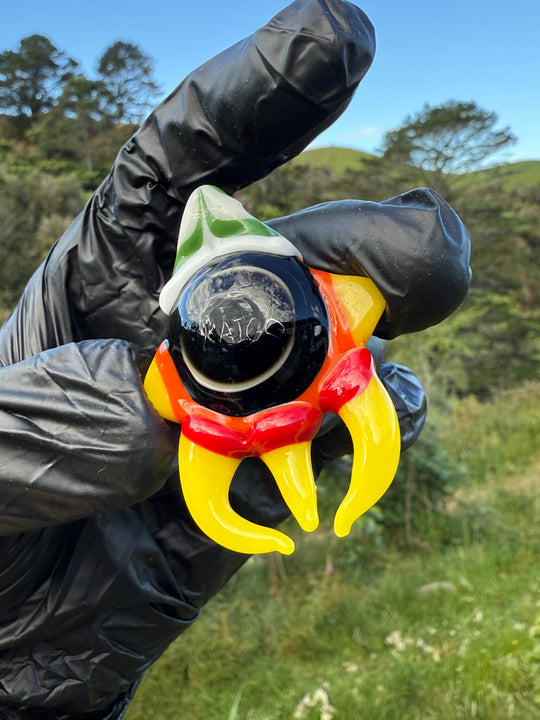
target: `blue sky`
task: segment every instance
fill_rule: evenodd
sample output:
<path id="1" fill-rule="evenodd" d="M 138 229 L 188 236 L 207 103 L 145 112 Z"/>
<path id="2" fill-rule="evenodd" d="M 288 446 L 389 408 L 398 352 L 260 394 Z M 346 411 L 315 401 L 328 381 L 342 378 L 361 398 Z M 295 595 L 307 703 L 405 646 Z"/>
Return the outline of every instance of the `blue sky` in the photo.
<path id="1" fill-rule="evenodd" d="M 316 144 L 352 147 L 370 152 L 378 149 L 385 131 L 400 126 L 407 115 L 416 114 L 426 103 L 437 105 L 452 100 L 473 100 L 484 109 L 497 112 L 500 127 L 508 126 L 518 138 L 518 144 L 509 151 L 504 159 L 511 161 L 531 159 L 540 160 L 540 0 L 454 0 L 450 2 L 387 0 L 364 0 L 357 3 L 372 20 L 377 33 L 377 53 L 373 65 L 344 116 L 319 138 Z M 21 38 L 34 33 L 47 35 L 58 48 L 78 60 L 86 74 L 91 77 L 101 53 L 118 39 L 136 43 L 154 59 L 155 76 L 165 97 L 186 74 L 210 57 L 251 33 L 287 4 L 286 0 L 173 0 L 164 3 L 145 0 L 46 0 L 27 0 L 19 2 L 4 2 L 0 31 L 0 50 L 16 49 Z"/>

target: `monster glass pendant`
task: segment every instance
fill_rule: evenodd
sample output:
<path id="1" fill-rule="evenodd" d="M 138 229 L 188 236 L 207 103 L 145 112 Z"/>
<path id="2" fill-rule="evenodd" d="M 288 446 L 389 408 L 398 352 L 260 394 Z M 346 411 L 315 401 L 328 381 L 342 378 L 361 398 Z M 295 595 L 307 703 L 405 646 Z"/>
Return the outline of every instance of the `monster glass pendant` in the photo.
<path id="1" fill-rule="evenodd" d="M 181 424 L 179 471 L 184 499 L 193 518 L 204 533 L 222 546 L 242 553 L 294 552 L 294 541 L 277 530 L 252 523 L 232 509 L 229 498 L 230 483 L 243 457 L 258 456 L 269 468 L 289 509 L 305 532 L 318 527 L 317 499 L 310 456 L 311 444 L 326 413 L 337 413 L 348 427 L 353 441 L 354 457 L 350 487 L 335 516 L 334 527 L 337 536 L 347 536 L 355 520 L 377 502 L 394 478 L 400 454 L 399 428 L 394 406 L 378 376 L 366 345 L 386 305 L 382 296 L 370 278 L 336 275 L 308 268 L 297 249 L 286 239 L 247 213 L 240 203 L 214 187 L 202 186 L 190 196 L 183 215 L 173 276 L 161 291 L 160 305 L 170 318 L 168 335 L 157 350 L 144 382 L 145 390 L 161 417 Z"/>

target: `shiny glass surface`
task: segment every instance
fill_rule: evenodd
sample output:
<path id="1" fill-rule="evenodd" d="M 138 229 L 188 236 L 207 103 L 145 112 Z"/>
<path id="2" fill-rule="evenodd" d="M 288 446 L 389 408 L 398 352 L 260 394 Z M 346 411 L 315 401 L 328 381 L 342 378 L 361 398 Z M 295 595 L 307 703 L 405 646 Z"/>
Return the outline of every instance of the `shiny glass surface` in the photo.
<path id="1" fill-rule="evenodd" d="M 310 385 L 323 364 L 329 345 L 329 327 L 327 310 L 317 285 L 308 269 L 295 258 L 252 252 L 246 252 L 227 257 L 202 269 L 183 292 L 177 309 L 172 313 L 167 340 L 170 352 L 182 380 L 190 396 L 202 405 L 227 415 L 244 416 L 294 399 Z"/>

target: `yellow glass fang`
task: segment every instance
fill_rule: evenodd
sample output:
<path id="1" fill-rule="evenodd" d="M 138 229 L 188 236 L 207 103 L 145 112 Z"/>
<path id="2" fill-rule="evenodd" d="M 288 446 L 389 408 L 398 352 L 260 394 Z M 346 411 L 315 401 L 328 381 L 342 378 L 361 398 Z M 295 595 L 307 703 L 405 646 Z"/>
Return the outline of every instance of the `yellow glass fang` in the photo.
<path id="1" fill-rule="evenodd" d="M 181 434 L 179 446 L 179 466 L 180 480 L 187 507 L 196 524 L 213 541 L 235 552 L 257 554 L 277 551 L 287 555 L 294 551 L 294 540 L 277 530 L 253 523 L 237 513 L 230 504 L 230 487 L 241 460 L 205 448 Z M 349 533 L 354 522 L 380 499 L 392 481 L 398 465 L 400 450 L 399 426 L 394 406 L 380 380 L 374 375 L 363 393 L 341 406 L 339 414 L 349 429 L 354 444 L 354 459 L 349 489 L 335 516 L 334 527 L 336 535 L 343 537 Z M 318 528 L 317 495 L 311 462 L 311 442 L 299 442 L 262 453 L 261 458 L 274 477 L 285 502 L 304 531 L 310 532 Z M 344 351 L 338 343 L 336 352 L 348 351 L 353 343 L 359 347 L 366 346 L 387 304 L 372 280 L 363 277 L 331 275 L 333 294 L 344 312 L 335 309 L 336 324 L 346 339 Z M 179 421 L 173 410 L 173 402 L 154 357 L 144 381 L 144 389 L 160 417 L 173 422 Z"/>
<path id="2" fill-rule="evenodd" d="M 179 470 L 182 489 L 187 507 L 196 523 L 205 534 L 217 543 L 231 550 L 242 553 L 255 554 L 278 551 L 284 554 L 291 554 L 294 550 L 294 542 L 287 536 L 276 530 L 262 526 L 247 520 L 234 511 L 230 504 L 229 491 L 234 474 L 240 463 L 239 459 L 224 456 L 204 448 L 181 435 L 179 446 Z"/>
<path id="3" fill-rule="evenodd" d="M 337 275 L 332 275 L 332 283 L 336 294 L 346 316 L 353 339 L 357 346 L 366 345 L 377 325 L 386 305 L 384 298 L 371 279 L 364 277 Z"/>
<path id="4" fill-rule="evenodd" d="M 334 522 L 334 529 L 337 536 L 342 537 L 348 535 L 355 520 L 376 503 L 386 491 L 394 478 L 398 465 L 400 453 L 400 431 L 395 408 L 387 392 L 378 377 L 374 375 L 363 393 L 343 405 L 339 412 L 352 437 L 354 452 L 353 466 L 349 490 L 337 511 Z"/>
<path id="5" fill-rule="evenodd" d="M 313 531 L 318 527 L 317 498 L 316 489 L 311 462 L 311 442 L 304 442 L 275 449 L 260 456 L 273 474 L 285 502 L 302 529 L 307 532 Z"/>
<path id="6" fill-rule="evenodd" d="M 157 366 L 155 355 L 145 377 L 144 384 L 144 388 L 148 397 L 155 409 L 162 418 L 174 422 L 178 421 L 173 411 L 168 392 Z"/>

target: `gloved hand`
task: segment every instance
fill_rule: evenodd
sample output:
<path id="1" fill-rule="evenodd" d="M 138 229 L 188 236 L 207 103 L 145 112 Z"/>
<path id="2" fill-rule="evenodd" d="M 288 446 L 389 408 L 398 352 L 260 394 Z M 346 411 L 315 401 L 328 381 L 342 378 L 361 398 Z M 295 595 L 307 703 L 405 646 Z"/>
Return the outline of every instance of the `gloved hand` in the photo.
<path id="1" fill-rule="evenodd" d="M 295 156 L 345 109 L 374 56 L 373 26 L 358 7 L 340 0 L 297 0 L 252 36 L 196 69 L 153 113 L 120 152 L 111 172 L 29 282 L 15 311 L 5 323 L 0 336 L 0 363 L 5 367 L 36 355 L 34 363 L 47 377 L 47 363 L 55 362 L 56 348 L 90 339 L 121 339 L 132 344 L 136 350 L 116 344 L 113 350 L 121 355 L 154 351 L 165 334 L 167 319 L 158 306 L 159 291 L 172 272 L 178 230 L 185 201 L 195 187 L 209 182 L 231 194 Z M 166 480 L 165 461 L 146 463 L 147 487 L 143 490 L 129 472 L 117 473 L 102 502 L 103 490 L 93 479 L 107 463 L 102 457 L 94 459 L 81 442 L 80 462 L 71 464 L 73 503 L 61 502 L 47 520 L 40 508 L 38 523 L 45 525 L 86 516 L 91 507 L 114 510 L 128 498 L 142 500 Z M 83 413 L 85 396 L 81 383 L 89 382 L 88 399 L 106 412 L 110 392 L 121 382 L 111 362 L 108 377 L 91 378 L 91 371 L 74 383 L 67 369 L 65 377 L 56 377 L 67 406 L 78 391 Z M 34 424 L 38 411 L 31 401 L 18 413 L 28 419 L 36 431 L 35 444 L 44 457 L 33 455 L 34 473 L 25 464 L 10 466 L 11 482 L 19 474 L 21 487 L 49 482 L 43 468 L 53 455 L 40 438 L 39 428 L 50 434 L 46 413 Z M 18 511 L 3 532 L 33 527 L 34 492 L 28 499 L 19 493 L 19 500 L 31 505 Z M 15 369 L 4 370 L 2 387 L 8 390 L 10 375 L 31 387 L 42 382 L 34 367 L 24 366 L 28 373 L 23 382 Z M 132 377 L 127 377 L 121 392 L 133 396 L 134 405 L 147 408 Z M 171 458 L 169 440 L 156 442 L 149 432 L 149 451 L 154 458 L 156 444 L 163 447 L 165 455 Z M 78 478 L 93 499 L 80 504 L 74 488 Z M 83 425 L 88 437 L 99 430 L 100 422 L 96 419 Z M 69 446 L 76 428 L 66 422 L 64 438 Z M 6 446 L 10 446 L 10 428 L 6 420 Z M 84 363 L 86 345 L 76 349 Z M 142 424 L 147 413 L 132 413 Z M 63 413 L 58 399 L 54 412 Z M 52 481 L 48 491 L 53 493 L 57 483 Z M 137 449 L 142 454 L 146 442 Z"/>
<path id="2" fill-rule="evenodd" d="M 174 465 L 179 430 L 159 418 L 145 396 L 141 381 L 148 361 L 165 334 L 167 319 L 158 306 L 158 293 L 171 274 L 183 205 L 196 186 L 213 183 L 231 194 L 298 154 L 345 109 L 372 60 L 375 45 L 372 25 L 359 8 L 342 0 L 296 0 L 260 30 L 194 71 L 153 113 L 120 152 L 113 169 L 28 283 L 19 303 L 0 331 L 1 398 L 0 542 L 3 560 L 0 569 L 0 707 L 46 712 L 61 720 L 89 710 L 111 720 L 121 715 L 143 672 L 197 616 L 198 610 L 240 566 L 246 558 L 215 545 L 196 528 L 182 503 Z M 370 263 L 372 241 L 398 260 L 395 273 L 381 276 L 381 291 L 389 301 L 380 335 L 388 337 L 441 320 L 435 305 L 442 301 L 443 314 L 460 304 L 468 283 L 468 237 L 458 218 L 437 194 L 422 190 L 382 204 L 354 202 L 322 206 L 274 222 L 302 251 L 308 265 L 338 273 L 377 273 Z M 239 513 L 262 525 L 275 525 L 288 514 L 270 475 L 254 460 L 245 460 L 233 482 L 232 502 Z M 447 259 L 451 280 L 441 294 L 429 296 L 425 322 L 417 300 L 409 301 L 409 281 L 398 270 L 410 250 L 415 257 L 409 265 L 422 279 L 424 264 L 415 249 L 435 243 Z M 423 394 L 413 380 L 412 405 L 402 413 L 417 430 L 423 420 Z M 331 432 L 321 437 L 320 461 L 346 448 L 330 442 Z"/>

